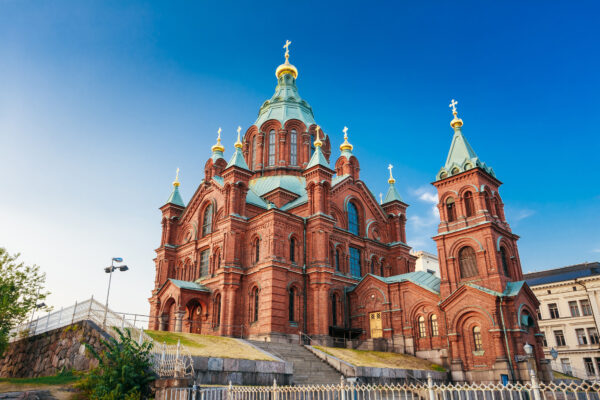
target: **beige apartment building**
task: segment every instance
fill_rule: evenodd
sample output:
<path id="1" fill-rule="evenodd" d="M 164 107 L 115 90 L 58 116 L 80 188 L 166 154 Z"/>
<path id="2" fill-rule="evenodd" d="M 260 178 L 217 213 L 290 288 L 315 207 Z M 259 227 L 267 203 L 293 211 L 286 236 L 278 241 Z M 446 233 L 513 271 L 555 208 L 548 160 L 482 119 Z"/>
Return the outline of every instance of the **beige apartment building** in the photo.
<path id="1" fill-rule="evenodd" d="M 539 327 L 543 335 L 544 351 L 546 358 L 552 360 L 553 369 L 562 373 L 580 378 L 593 379 L 600 379 L 600 342 L 598 321 L 600 320 L 600 263 L 592 262 L 527 274 L 524 278 L 541 303 L 538 312 Z"/>

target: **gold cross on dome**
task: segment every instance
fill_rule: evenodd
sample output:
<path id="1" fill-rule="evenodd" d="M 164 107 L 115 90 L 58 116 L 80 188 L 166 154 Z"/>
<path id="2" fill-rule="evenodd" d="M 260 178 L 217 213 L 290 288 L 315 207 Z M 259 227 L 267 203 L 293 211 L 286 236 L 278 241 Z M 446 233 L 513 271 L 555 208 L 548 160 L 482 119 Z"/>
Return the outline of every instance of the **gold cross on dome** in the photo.
<path id="1" fill-rule="evenodd" d="M 383 195 L 380 191 L 379 196 L 380 200 L 380 204 L 383 204 Z"/>
<path id="2" fill-rule="evenodd" d="M 238 137 L 238 141 L 240 141 L 240 133 L 242 128 L 240 127 L 242 126 L 238 126 L 237 131 Z"/>
<path id="3" fill-rule="evenodd" d="M 344 129 L 343 127 L 344 139 L 347 139 L 347 133 L 348 129 L 345 125 Z"/>
<path id="4" fill-rule="evenodd" d="M 288 40 L 286 40 L 286 42 L 283 47 L 284 48 L 286 49 L 285 55 L 288 56 L 289 56 L 289 46 L 292 42 Z"/>
<path id="5" fill-rule="evenodd" d="M 178 181 L 178 177 L 180 170 L 178 167 L 176 170 L 176 176 L 175 181 Z"/>
<path id="6" fill-rule="evenodd" d="M 452 109 L 453 113 L 456 113 L 457 112 L 456 107 L 456 105 L 459 103 L 453 99 L 452 99 L 451 103 L 449 104 L 449 107 L 453 108 Z"/>
<path id="7" fill-rule="evenodd" d="M 221 138 L 221 132 L 222 130 L 220 126 L 218 129 L 218 140 L 222 139 Z"/>

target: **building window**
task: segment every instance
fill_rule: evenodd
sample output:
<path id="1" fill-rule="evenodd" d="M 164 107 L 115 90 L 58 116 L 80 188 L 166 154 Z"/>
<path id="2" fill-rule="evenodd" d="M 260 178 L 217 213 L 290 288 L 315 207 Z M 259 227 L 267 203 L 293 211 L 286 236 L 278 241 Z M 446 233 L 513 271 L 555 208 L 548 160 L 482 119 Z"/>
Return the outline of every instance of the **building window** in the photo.
<path id="1" fill-rule="evenodd" d="M 295 321 L 295 296 L 296 292 L 295 288 L 291 287 L 289 291 L 288 309 L 289 315 L 289 321 L 291 322 Z"/>
<path id="2" fill-rule="evenodd" d="M 557 347 L 558 346 L 566 346 L 565 338 L 562 330 L 555 330 L 554 333 Z"/>
<path id="3" fill-rule="evenodd" d="M 485 203 L 487 211 L 491 214 L 492 214 L 492 210 L 493 211 L 491 206 L 490 197 L 488 193 L 489 192 L 484 192 Z"/>
<path id="4" fill-rule="evenodd" d="M 507 256 L 506 251 L 504 247 L 501 247 L 500 250 L 501 260 L 504 274 L 507 276 L 509 276 L 509 272 Z"/>
<path id="5" fill-rule="evenodd" d="M 253 170 L 256 169 L 256 136 L 254 136 L 252 140 L 252 162 L 251 160 Z"/>
<path id="6" fill-rule="evenodd" d="M 588 328 L 587 330 L 591 345 L 592 344 L 596 344 L 594 345 L 600 344 L 600 338 L 598 334 L 598 332 L 596 328 Z"/>
<path id="7" fill-rule="evenodd" d="M 474 349 L 475 351 L 479 351 L 483 350 L 482 343 L 481 329 L 478 325 L 473 328 L 473 333 Z"/>
<path id="8" fill-rule="evenodd" d="M 290 139 L 290 164 L 292 165 L 296 165 L 297 163 L 297 134 L 296 130 L 292 130 L 291 132 Z"/>
<path id="9" fill-rule="evenodd" d="M 542 316 L 541 311 L 539 308 L 536 311 L 538 320 L 542 320 Z"/>
<path id="10" fill-rule="evenodd" d="M 275 130 L 271 130 L 269 134 L 269 148 L 268 161 L 268 165 L 271 166 L 275 165 L 276 137 Z"/>
<path id="11" fill-rule="evenodd" d="M 254 248 L 254 262 L 257 263 L 259 262 L 260 258 L 260 239 L 258 238 L 255 239 Z"/>
<path id="12" fill-rule="evenodd" d="M 213 323 L 215 327 L 216 327 L 220 325 L 221 315 L 221 295 L 217 294 L 214 301 L 213 308 Z"/>
<path id="13" fill-rule="evenodd" d="M 585 368 L 587 375 L 591 377 L 595 376 L 595 372 L 594 365 L 592 359 L 593 358 L 586 358 L 588 357 L 584 358 L 584 362 Z"/>
<path id="14" fill-rule="evenodd" d="M 370 273 L 373 275 L 375 275 L 375 260 L 373 257 L 371 260 L 370 271 Z"/>
<path id="15" fill-rule="evenodd" d="M 597 370 L 600 371 L 600 358 L 596 357 L 595 359 L 596 365 Z"/>
<path id="16" fill-rule="evenodd" d="M 454 199 L 450 197 L 446 200 L 447 220 L 448 222 L 452 222 L 456 220 L 456 213 Z"/>
<path id="17" fill-rule="evenodd" d="M 335 254 L 335 270 L 339 272 L 340 270 L 340 253 L 339 249 L 336 249 Z"/>
<path id="18" fill-rule="evenodd" d="M 418 319 L 418 325 L 419 333 L 419 337 L 423 338 L 426 337 L 426 331 L 425 318 L 422 316 L 421 315 Z"/>
<path id="19" fill-rule="evenodd" d="M 352 247 L 350 247 L 350 272 L 353 277 L 361 277 L 361 269 L 360 250 L 356 248 Z"/>
<path id="20" fill-rule="evenodd" d="M 478 274 L 475 251 L 470 247 L 467 246 L 462 248 L 459 252 L 459 262 L 461 278 L 468 278 L 479 275 Z"/>
<path id="21" fill-rule="evenodd" d="M 592 315 L 592 309 L 589 300 L 580 300 L 581 310 L 582 308 L 582 313 L 584 316 L 588 316 Z"/>
<path id="22" fill-rule="evenodd" d="M 201 252 L 200 257 L 200 278 L 208 277 L 209 273 L 209 258 L 210 252 L 209 250 L 205 250 Z"/>
<path id="23" fill-rule="evenodd" d="M 569 304 L 569 308 L 571 313 L 571 317 L 580 317 L 579 308 L 576 301 L 569 301 L 568 304 Z"/>
<path id="24" fill-rule="evenodd" d="M 295 257 L 296 247 L 296 242 L 295 238 L 292 237 L 290 240 L 290 261 L 293 263 L 297 262 L 296 261 Z"/>
<path id="25" fill-rule="evenodd" d="M 212 231 L 213 204 L 209 204 L 205 209 L 203 216 L 202 229 L 202 236 L 206 236 L 206 235 L 211 233 Z"/>
<path id="26" fill-rule="evenodd" d="M 259 313 L 259 290 L 258 288 L 254 288 L 252 293 L 253 297 L 253 322 L 257 322 L 258 321 Z"/>
<path id="27" fill-rule="evenodd" d="M 440 336 L 439 335 L 439 330 L 438 326 L 437 315 L 433 314 L 430 318 L 431 336 L 434 337 Z"/>
<path id="28" fill-rule="evenodd" d="M 548 347 L 547 340 L 545 334 L 546 333 L 541 333 L 541 336 L 543 347 Z"/>
<path id="29" fill-rule="evenodd" d="M 571 361 L 567 358 L 561 358 L 561 364 L 564 375 L 565 374 L 569 376 L 572 376 L 573 374 L 570 362 Z"/>
<path id="30" fill-rule="evenodd" d="M 332 305 L 331 303 L 332 309 L 332 324 L 333 326 L 337 326 L 338 325 L 337 316 L 337 302 L 338 304 L 337 294 L 334 294 L 332 297 Z"/>
<path id="31" fill-rule="evenodd" d="M 470 217 L 474 215 L 474 206 L 472 193 L 468 190 L 464 195 L 465 208 L 467 217 Z"/>
<path id="32" fill-rule="evenodd" d="M 575 330 L 577 338 L 578 344 L 581 345 L 587 345 L 587 338 L 585 334 L 585 330 L 581 328 Z"/>
<path id="33" fill-rule="evenodd" d="M 310 136 L 310 156 L 311 158 L 315 150 L 316 149 L 314 144 L 315 140 L 315 136 L 316 135 L 312 134 Z"/>
<path id="34" fill-rule="evenodd" d="M 351 202 L 349 202 L 348 205 L 348 230 L 352 233 L 356 235 L 359 235 L 359 224 L 358 211 L 356 206 Z"/>
<path id="35" fill-rule="evenodd" d="M 547 305 L 549 306 L 548 307 L 551 319 L 558 319 L 559 317 L 559 313 L 558 308 L 556 303 L 551 303 Z"/>

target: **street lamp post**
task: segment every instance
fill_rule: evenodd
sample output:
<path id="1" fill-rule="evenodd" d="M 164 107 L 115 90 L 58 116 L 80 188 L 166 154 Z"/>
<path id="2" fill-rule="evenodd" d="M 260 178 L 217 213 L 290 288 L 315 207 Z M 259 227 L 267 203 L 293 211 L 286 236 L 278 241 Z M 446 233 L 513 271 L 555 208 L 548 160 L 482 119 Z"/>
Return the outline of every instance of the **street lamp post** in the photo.
<path id="1" fill-rule="evenodd" d="M 114 264 L 115 262 L 120 263 L 124 260 L 120 257 L 113 257 L 112 259 L 111 266 L 104 269 L 105 272 L 109 274 L 109 281 L 106 300 L 103 321 L 103 326 L 106 330 L 106 323 L 108 307 L 109 298 L 111 282 L 112 278 L 112 272 L 118 269 L 122 272 L 128 271 L 127 265 L 115 266 Z"/>
<path id="2" fill-rule="evenodd" d="M 531 361 L 534 357 L 533 350 L 533 346 L 527 343 L 523 347 L 525 352 L 525 356 L 516 355 L 515 357 L 517 362 L 526 361 L 529 372 L 532 385 L 533 393 L 534 400 L 541 400 L 541 396 L 538 379 L 537 378 L 535 368 L 531 363 Z"/>

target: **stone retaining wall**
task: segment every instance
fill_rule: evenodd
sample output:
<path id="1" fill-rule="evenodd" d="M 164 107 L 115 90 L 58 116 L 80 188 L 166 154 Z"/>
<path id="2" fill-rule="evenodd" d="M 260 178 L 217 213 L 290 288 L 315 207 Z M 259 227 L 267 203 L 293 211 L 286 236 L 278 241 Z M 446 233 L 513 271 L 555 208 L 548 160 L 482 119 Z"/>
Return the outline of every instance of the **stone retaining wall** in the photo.
<path id="1" fill-rule="evenodd" d="M 90 321 L 86 321 L 71 325 L 17 341 L 11 343 L 0 362 L 0 377 L 9 377 L 14 378 L 47 376 L 57 374 L 61 369 L 88 370 L 97 366 L 97 360 L 87 357 L 84 343 L 88 343 L 97 351 L 103 350 L 100 341 L 108 336 L 94 323 Z"/>
<path id="2" fill-rule="evenodd" d="M 230 382 L 235 385 L 272 385 L 274 378 L 279 385 L 288 385 L 292 383 L 293 369 L 293 365 L 282 360 L 274 361 L 267 361 L 239 359 L 204 357 L 193 356 L 196 377 L 195 382 L 199 385 L 226 385 Z"/>

